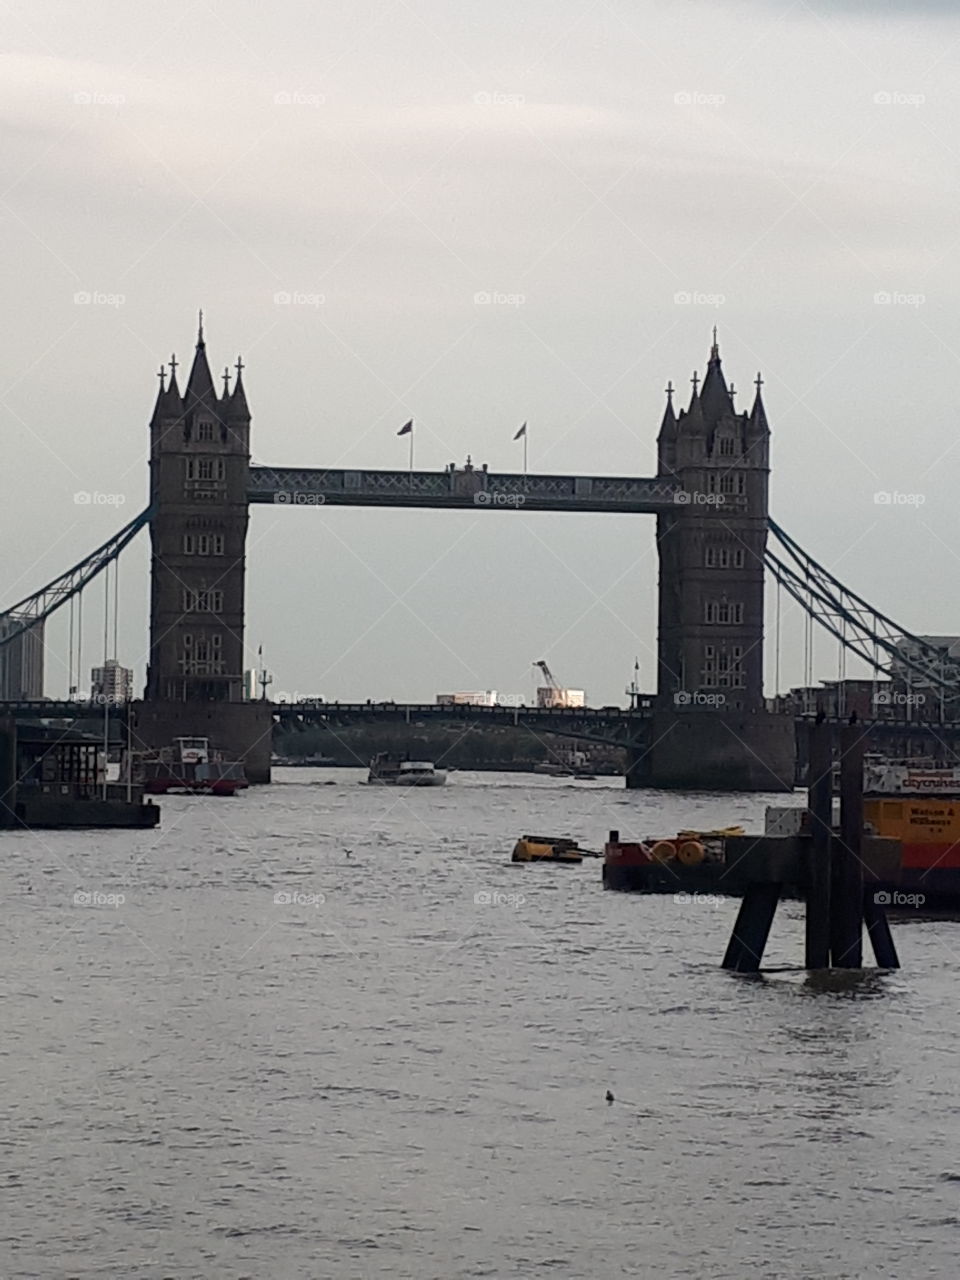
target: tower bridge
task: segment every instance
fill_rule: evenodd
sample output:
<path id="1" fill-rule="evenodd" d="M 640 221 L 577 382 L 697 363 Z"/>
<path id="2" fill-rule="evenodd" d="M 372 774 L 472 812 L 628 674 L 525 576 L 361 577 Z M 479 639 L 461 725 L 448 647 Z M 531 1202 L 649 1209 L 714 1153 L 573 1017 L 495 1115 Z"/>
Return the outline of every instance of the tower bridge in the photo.
<path id="1" fill-rule="evenodd" d="M 241 361 L 224 372 L 222 392 L 214 386 L 201 319 L 192 365 L 181 391 L 175 358 L 159 371 L 159 387 L 149 425 L 149 506 L 136 520 L 78 565 L 14 608 L 24 623 L 44 618 L 85 586 L 148 523 L 151 541 L 149 665 L 143 701 L 135 709 L 136 734 L 142 746 L 161 747 L 178 735 L 208 736 L 226 751 L 243 756 L 252 781 L 267 781 L 274 718 L 394 715 L 393 705 L 323 704 L 296 710 L 244 699 L 245 545 L 251 504 L 309 505 L 644 514 L 655 516 L 659 566 L 656 694 L 629 713 L 607 708 L 563 720 L 570 735 L 605 734 L 628 748 L 627 785 L 756 790 L 788 789 L 794 785 L 794 718 L 768 712 L 763 694 L 764 581 L 766 568 L 823 626 L 880 670 L 895 652 L 895 625 L 823 570 L 769 520 L 770 433 L 758 374 L 751 409 L 738 413 L 723 372 L 716 331 L 702 382 L 695 374 L 689 402 L 678 410 L 671 383 L 657 438 L 657 472 L 652 477 L 499 473 L 471 464 L 434 471 L 311 468 L 251 465 L 251 419 Z M 487 709 L 540 729 L 556 733 L 560 718 L 529 710 Z M 912 636 L 914 668 L 936 681 L 935 658 Z M 767 545 L 772 531 L 791 559 L 783 560 Z M 452 714 L 446 708 L 415 708 L 418 715 Z"/>

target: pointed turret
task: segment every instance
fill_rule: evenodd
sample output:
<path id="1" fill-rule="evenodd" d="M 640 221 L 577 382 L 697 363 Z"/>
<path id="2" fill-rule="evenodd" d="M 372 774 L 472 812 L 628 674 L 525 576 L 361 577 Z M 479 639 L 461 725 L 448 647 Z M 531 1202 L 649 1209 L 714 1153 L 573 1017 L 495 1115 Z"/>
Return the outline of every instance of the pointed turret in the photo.
<path id="1" fill-rule="evenodd" d="M 700 430 L 704 425 L 704 418 L 699 387 L 699 375 L 695 370 L 691 379 L 693 389 L 689 405 L 685 411 L 681 410 L 677 424 L 687 430 Z"/>
<path id="2" fill-rule="evenodd" d="M 657 439 L 658 475 L 672 474 L 675 470 L 677 460 L 676 455 L 678 434 L 677 427 L 677 419 L 673 406 L 672 398 L 675 391 L 671 381 L 666 388 L 667 401 Z"/>
<path id="3" fill-rule="evenodd" d="M 671 381 L 666 388 L 667 401 L 660 428 L 658 439 L 672 438 L 676 435 L 677 419 L 674 411 L 672 398 L 675 391 Z"/>
<path id="4" fill-rule="evenodd" d="M 705 419 L 712 428 L 723 417 L 734 414 L 734 406 L 723 375 L 717 339 L 717 330 L 714 326 L 712 345 L 706 373 L 700 395 L 701 405 Z"/>
<path id="5" fill-rule="evenodd" d="M 770 433 L 764 405 L 762 399 L 761 388 L 763 384 L 763 380 L 759 371 L 755 382 L 756 392 L 754 402 L 750 413 L 749 420 L 751 431 L 757 434 L 769 435 Z"/>
<path id="6" fill-rule="evenodd" d="M 162 365 L 157 375 L 160 380 L 160 385 L 153 413 L 150 422 L 151 427 L 157 426 L 163 421 L 173 418 L 178 419 L 182 416 L 183 408 L 183 403 L 176 380 L 176 362 L 174 357 L 171 363 L 171 370 L 169 384 L 166 380 L 166 370 Z"/>
<path id="7" fill-rule="evenodd" d="M 217 405 L 217 398 L 207 358 L 203 330 L 203 318 L 201 310 L 199 319 L 198 336 L 193 363 L 190 372 L 184 396 L 185 407 L 189 411 L 202 406 L 216 413 Z"/>
<path id="8" fill-rule="evenodd" d="M 242 378 L 243 364 L 242 360 L 239 356 L 235 366 L 236 376 L 232 393 L 229 399 L 225 399 L 227 416 L 232 421 L 241 420 L 249 422 L 250 416 Z"/>

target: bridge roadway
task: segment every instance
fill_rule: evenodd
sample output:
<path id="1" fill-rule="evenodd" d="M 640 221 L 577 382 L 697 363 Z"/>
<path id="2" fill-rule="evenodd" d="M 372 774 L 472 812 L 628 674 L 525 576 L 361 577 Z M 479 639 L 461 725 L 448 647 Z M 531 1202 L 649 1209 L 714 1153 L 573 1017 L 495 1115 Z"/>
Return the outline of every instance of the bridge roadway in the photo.
<path id="1" fill-rule="evenodd" d="M 392 702 L 329 702 L 319 699 L 269 703 L 275 723 L 289 727 L 326 723 L 341 724 L 361 722 L 414 723 L 451 721 L 503 727 L 526 727 L 534 731 L 620 746 L 640 744 L 656 704 L 653 696 L 642 695 L 635 711 L 613 706 L 598 708 L 543 708 L 529 705 L 411 704 Z M 862 723 L 873 747 L 887 747 L 891 754 L 909 754 L 912 744 L 924 743 L 929 755 L 960 755 L 960 721 L 932 723 L 884 718 Z M 0 701 L 0 718 L 9 717 L 19 720 L 53 719 L 74 722 L 82 720 L 104 722 L 105 706 L 99 701 L 41 700 L 37 701 Z M 140 702 L 109 704 L 109 721 L 124 725 L 129 710 L 136 716 Z M 813 716 L 796 717 L 799 756 L 805 759 L 805 727 L 812 723 Z"/>
<path id="2" fill-rule="evenodd" d="M 505 727 L 526 727 L 539 732 L 622 746 L 636 740 L 649 717 L 654 701 L 651 696 L 638 699 L 638 710 L 630 711 L 618 707 L 594 708 L 543 708 L 532 706 L 479 706 L 467 704 L 407 704 L 392 702 L 341 703 L 316 700 L 270 703 L 274 721 L 287 727 L 326 723 L 339 725 L 358 722 L 421 723 L 428 721 L 456 721 Z M 114 703 L 105 708 L 103 703 L 95 701 L 46 700 L 42 701 L 0 702 L 0 718 L 11 715 L 16 719 L 104 720 L 106 710 L 110 719 L 124 724 L 129 710 L 136 716 L 138 703 Z"/>
<path id="3" fill-rule="evenodd" d="M 459 470 L 451 464 L 445 471 L 400 471 L 293 468 L 250 466 L 247 497 L 250 504 L 269 503 L 294 506 L 341 505 L 496 510 L 613 512 L 654 514 L 706 499 L 706 495 L 688 495 L 675 480 L 658 477 L 575 476 L 490 472 L 470 466 Z M 746 498 L 732 495 L 710 495 L 710 499 L 732 512 L 746 506 Z"/>

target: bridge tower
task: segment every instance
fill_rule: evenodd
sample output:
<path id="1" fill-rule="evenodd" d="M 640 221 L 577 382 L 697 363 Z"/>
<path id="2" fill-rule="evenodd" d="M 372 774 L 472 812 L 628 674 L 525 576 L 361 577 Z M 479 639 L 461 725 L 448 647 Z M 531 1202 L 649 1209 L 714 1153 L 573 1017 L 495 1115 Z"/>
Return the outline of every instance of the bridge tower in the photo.
<path id="1" fill-rule="evenodd" d="M 150 649 L 145 701 L 137 716 L 138 736 L 151 747 L 165 746 L 177 735 L 207 736 L 216 748 L 244 756 L 251 781 L 269 780 L 270 718 L 266 706 L 244 700 L 244 593 L 250 447 L 250 418 L 239 359 L 231 389 L 229 372 L 225 370 L 223 393 L 217 395 L 207 357 L 201 314 L 195 353 L 183 394 L 178 387 L 176 358 L 171 360 L 169 382 L 164 369 L 150 425 L 151 565 Z"/>
<path id="2" fill-rule="evenodd" d="M 694 375 L 690 405 L 676 414 L 671 385 L 658 439 L 658 474 L 680 484 L 673 510 L 657 516 L 657 544 L 660 563 L 657 706 L 649 755 L 637 764 L 642 780 L 660 786 L 714 785 L 718 788 L 779 789 L 793 785 L 794 729 L 790 719 L 767 714 L 763 689 L 764 562 L 767 534 L 770 434 L 758 374 L 752 409 L 739 414 L 723 373 L 715 331 L 705 376 Z"/>

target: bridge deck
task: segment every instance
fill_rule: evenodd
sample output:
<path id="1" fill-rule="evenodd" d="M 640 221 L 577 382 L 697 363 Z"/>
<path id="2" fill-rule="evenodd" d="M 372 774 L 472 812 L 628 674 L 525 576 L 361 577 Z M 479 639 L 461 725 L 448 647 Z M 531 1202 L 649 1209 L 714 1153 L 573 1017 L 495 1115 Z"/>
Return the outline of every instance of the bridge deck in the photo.
<path id="1" fill-rule="evenodd" d="M 250 467 L 248 502 L 297 506 L 340 505 L 502 510 L 655 513 L 673 509 L 697 498 L 685 494 L 675 481 L 656 477 L 573 476 L 491 472 L 481 469 L 430 471 L 399 471 Z M 741 507 L 746 499 L 717 496 L 726 511 Z"/>

